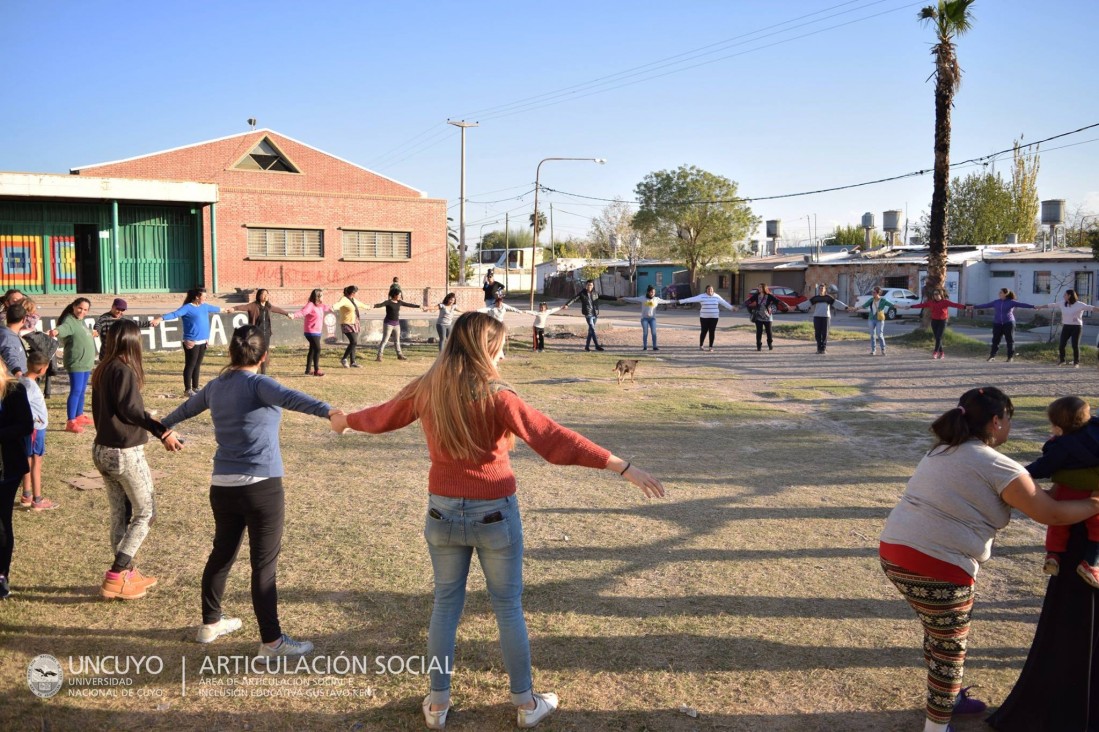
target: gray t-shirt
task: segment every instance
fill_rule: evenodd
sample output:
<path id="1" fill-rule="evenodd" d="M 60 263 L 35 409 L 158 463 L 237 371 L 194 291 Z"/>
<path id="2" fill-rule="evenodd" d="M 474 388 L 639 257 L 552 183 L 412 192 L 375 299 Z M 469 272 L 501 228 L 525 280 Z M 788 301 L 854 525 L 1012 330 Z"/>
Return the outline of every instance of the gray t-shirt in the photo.
<path id="1" fill-rule="evenodd" d="M 890 514 L 880 538 L 883 542 L 903 545 L 961 568 L 975 578 L 980 564 L 988 559 L 996 532 L 1008 524 L 1012 508 L 1000 497 L 1004 487 L 1026 472 L 1023 465 L 975 439 L 952 449 L 936 448 L 920 461 L 900 501 Z"/>

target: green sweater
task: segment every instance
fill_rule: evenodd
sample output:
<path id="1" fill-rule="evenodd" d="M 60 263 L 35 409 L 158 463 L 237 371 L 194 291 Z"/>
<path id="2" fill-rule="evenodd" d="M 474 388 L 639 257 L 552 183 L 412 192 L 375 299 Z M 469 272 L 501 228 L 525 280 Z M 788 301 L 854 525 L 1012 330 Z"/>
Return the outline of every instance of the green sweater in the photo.
<path id="1" fill-rule="evenodd" d="M 57 326 L 58 339 L 64 348 L 63 363 L 66 370 L 70 372 L 89 372 L 93 370 L 96 353 L 94 340 L 90 331 L 83 321 L 69 315 L 61 325 Z"/>

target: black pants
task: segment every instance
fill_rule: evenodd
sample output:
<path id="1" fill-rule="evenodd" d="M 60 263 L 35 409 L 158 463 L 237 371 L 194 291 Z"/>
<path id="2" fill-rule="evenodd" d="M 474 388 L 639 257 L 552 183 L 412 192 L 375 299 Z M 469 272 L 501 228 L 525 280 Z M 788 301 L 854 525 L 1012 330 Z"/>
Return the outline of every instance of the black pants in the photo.
<path id="1" fill-rule="evenodd" d="M 544 329 L 535 327 L 534 329 L 536 342 L 536 350 L 541 351 L 545 351 L 544 342 Z"/>
<path id="2" fill-rule="evenodd" d="M 22 483 L 22 476 L 16 479 L 0 482 L 0 576 L 8 577 L 14 548 L 13 517 L 14 500 L 17 492 Z"/>
<path id="3" fill-rule="evenodd" d="M 1063 325 L 1061 331 L 1059 343 L 1059 362 L 1065 362 L 1066 344 L 1071 340 L 1073 352 L 1073 363 L 1079 363 L 1079 343 L 1081 334 L 1082 326 L 1078 325 Z"/>
<path id="4" fill-rule="evenodd" d="M 826 350 L 830 321 L 829 317 L 813 317 L 814 332 L 818 353 L 824 353 Z"/>
<path id="5" fill-rule="evenodd" d="M 269 478 L 251 485 L 230 487 L 210 486 L 210 502 L 215 522 L 213 547 L 202 575 L 202 603 L 203 623 L 210 624 L 217 622 L 222 615 L 221 602 L 228 575 L 236 559 L 246 528 L 248 533 L 252 574 L 251 579 L 251 596 L 263 643 L 277 641 L 282 634 L 278 616 L 278 602 L 276 582 L 277 559 L 280 552 L 284 520 L 284 492 L 281 478 Z"/>
<path id="6" fill-rule="evenodd" d="M 712 348 L 713 346 L 718 318 L 700 318 L 700 349 L 703 345 L 708 335 L 709 347 Z"/>
<path id="7" fill-rule="evenodd" d="M 990 358 L 995 357 L 999 349 L 1001 338 L 1006 340 L 1008 358 L 1012 358 L 1014 354 L 1014 337 L 1015 325 L 1014 321 L 1000 324 L 994 322 L 992 333 L 992 342 L 990 354 Z"/>
<path id="8" fill-rule="evenodd" d="M 772 321 L 768 320 L 769 321 L 756 321 L 756 339 L 757 351 L 762 350 L 762 337 L 765 330 L 766 333 L 766 339 L 769 350 L 772 348 L 773 339 L 772 334 Z"/>
<path id="9" fill-rule="evenodd" d="M 345 332 L 344 334 L 348 341 L 348 345 L 343 355 L 341 360 L 349 361 L 352 364 L 356 363 L 356 348 L 358 341 L 358 332 Z"/>
<path id="10" fill-rule="evenodd" d="M 945 330 L 946 324 L 946 320 L 933 320 L 931 322 L 931 327 L 934 338 L 934 347 L 933 351 L 936 353 L 940 353 L 943 351 L 942 340 Z"/>
<path id="11" fill-rule="evenodd" d="M 304 334 L 309 344 L 305 370 L 306 374 L 313 372 L 319 371 L 319 360 L 321 349 L 321 335 Z"/>
<path id="12" fill-rule="evenodd" d="M 207 346 L 204 342 L 203 344 L 196 344 L 190 348 L 184 348 L 185 363 L 184 367 L 183 376 L 185 390 L 199 390 L 199 385 L 201 368 Z"/>

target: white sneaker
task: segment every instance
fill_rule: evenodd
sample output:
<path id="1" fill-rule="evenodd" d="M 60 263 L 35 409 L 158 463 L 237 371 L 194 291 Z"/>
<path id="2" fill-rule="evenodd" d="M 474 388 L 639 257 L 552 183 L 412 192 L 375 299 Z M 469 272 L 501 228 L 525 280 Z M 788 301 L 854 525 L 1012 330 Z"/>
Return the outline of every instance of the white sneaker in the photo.
<path id="1" fill-rule="evenodd" d="M 429 694 L 424 699 L 422 706 L 426 728 L 436 730 L 441 730 L 445 728 L 446 718 L 449 710 L 449 706 L 441 711 L 430 711 L 430 704 L 431 695 Z"/>
<path id="2" fill-rule="evenodd" d="M 557 709 L 559 701 L 556 693 L 548 692 L 546 693 L 534 693 L 535 708 L 529 710 L 521 708 L 517 708 L 517 726 L 521 728 L 531 728 L 535 726 Z"/>
<path id="3" fill-rule="evenodd" d="M 242 627 L 242 621 L 238 618 L 233 618 L 223 617 L 215 623 L 211 624 L 204 624 L 199 627 L 196 640 L 200 643 L 209 643 L 224 635 L 237 631 Z"/>
<path id="4" fill-rule="evenodd" d="M 264 657 L 293 656 L 301 656 L 311 652 L 314 648 L 313 644 L 309 641 L 296 641 L 286 634 L 282 634 L 280 645 L 272 648 L 265 643 L 261 643 L 259 647 L 259 656 Z"/>

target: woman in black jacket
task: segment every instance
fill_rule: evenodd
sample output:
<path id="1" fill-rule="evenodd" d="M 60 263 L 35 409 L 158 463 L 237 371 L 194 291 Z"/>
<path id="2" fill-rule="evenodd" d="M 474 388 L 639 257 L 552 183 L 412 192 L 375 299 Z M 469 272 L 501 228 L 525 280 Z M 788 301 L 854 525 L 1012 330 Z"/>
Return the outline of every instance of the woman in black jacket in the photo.
<path id="1" fill-rule="evenodd" d="M 10 596 L 9 575 L 14 546 L 14 538 L 12 520 L 13 508 L 16 492 L 29 468 L 26 449 L 26 439 L 33 431 L 33 419 L 25 388 L 16 378 L 10 375 L 6 366 L 0 362 L 0 416 L 0 499 L 0 600 Z"/>

